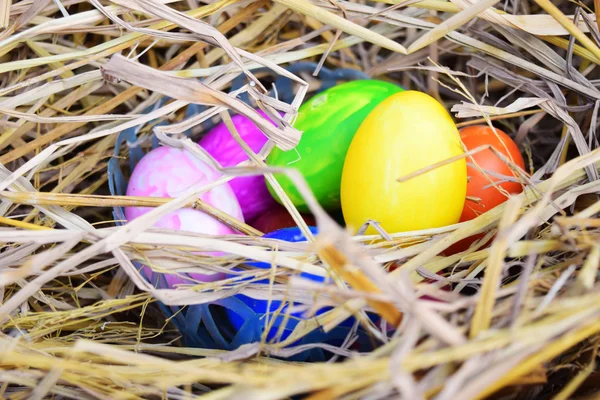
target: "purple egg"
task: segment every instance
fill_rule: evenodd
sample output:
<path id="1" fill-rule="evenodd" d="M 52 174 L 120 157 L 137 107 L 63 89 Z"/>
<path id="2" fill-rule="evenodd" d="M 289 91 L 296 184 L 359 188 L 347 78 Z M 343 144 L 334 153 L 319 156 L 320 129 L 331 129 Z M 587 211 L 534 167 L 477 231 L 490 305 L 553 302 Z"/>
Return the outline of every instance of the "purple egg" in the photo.
<path id="1" fill-rule="evenodd" d="M 162 146 L 154 149 L 145 155 L 136 166 L 129 180 L 126 195 L 131 196 L 175 198 L 194 185 L 206 185 L 219 179 L 222 175 L 217 171 L 187 150 Z M 153 226 L 167 229 L 218 235 L 223 235 L 236 233 L 233 229 L 204 212 L 190 208 L 182 208 L 166 214 L 157 221 Z M 228 183 L 224 183 L 200 195 L 200 199 L 239 220 L 244 221 L 239 204 L 231 188 Z M 149 207 L 124 207 L 125 217 L 129 222 L 153 210 Z M 189 274 L 194 279 L 200 281 L 211 281 L 223 279 L 225 275 L 221 273 L 209 274 Z M 167 284 L 170 288 L 175 284 L 192 282 L 174 274 L 165 274 Z M 147 277 L 152 280 L 152 269 L 144 267 Z M 219 254 L 212 252 L 207 252 L 207 254 Z"/>
<path id="2" fill-rule="evenodd" d="M 245 220 L 249 221 L 260 215 L 272 207 L 275 203 L 267 188 L 265 180 L 261 174 L 256 176 L 240 177 L 232 179 L 229 183 L 235 194 L 241 207 Z M 248 159 L 248 157 L 242 148 L 231 135 L 225 123 L 221 122 L 204 136 L 198 143 L 224 167 L 232 167 Z M 241 137 L 254 152 L 258 153 L 266 143 L 268 139 L 252 121 L 241 115 L 236 115 L 231 118 L 233 123 Z M 258 113 L 275 125 L 271 119 L 261 110 L 257 109 Z"/>

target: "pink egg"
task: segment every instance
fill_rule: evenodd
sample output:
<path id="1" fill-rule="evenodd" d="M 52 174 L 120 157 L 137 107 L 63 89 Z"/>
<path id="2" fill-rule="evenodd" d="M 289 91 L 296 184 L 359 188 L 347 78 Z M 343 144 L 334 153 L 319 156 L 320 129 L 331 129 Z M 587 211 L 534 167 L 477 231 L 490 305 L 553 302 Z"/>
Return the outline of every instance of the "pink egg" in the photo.
<path id="1" fill-rule="evenodd" d="M 187 150 L 161 146 L 147 153 L 139 162 L 135 168 L 129 180 L 127 191 L 127 196 L 138 196 L 172 198 L 177 197 L 192 186 L 197 185 L 203 186 L 212 182 L 223 176 L 217 171 Z M 202 211 L 187 208 L 183 208 L 166 214 L 154 224 L 155 227 L 199 233 L 222 235 L 236 233 L 236 231 Z M 232 189 L 227 182 L 202 194 L 200 198 L 210 205 L 244 222 L 240 206 Z M 134 220 L 152 210 L 148 207 L 125 207 L 125 216 L 128 221 Z M 207 275 L 201 274 L 189 274 L 194 279 L 207 282 L 222 279 L 226 276 L 221 273 Z M 165 274 L 169 288 L 178 283 L 193 283 L 174 274 Z M 152 272 L 150 268 L 144 267 L 146 273 L 152 282 Z"/>
<path id="2" fill-rule="evenodd" d="M 229 182 L 240 204 L 245 220 L 249 221 L 271 208 L 275 203 L 267 188 L 263 175 L 240 177 L 234 179 Z M 200 145 L 224 167 L 232 167 L 248 159 L 248 157 L 242 148 L 231 135 L 226 125 L 222 122 L 212 129 L 199 141 Z M 241 115 L 234 115 L 231 120 L 242 138 L 255 153 L 259 152 L 266 143 L 268 139 L 252 121 Z M 257 109 L 258 113 L 275 125 L 271 119 L 261 110 Z"/>

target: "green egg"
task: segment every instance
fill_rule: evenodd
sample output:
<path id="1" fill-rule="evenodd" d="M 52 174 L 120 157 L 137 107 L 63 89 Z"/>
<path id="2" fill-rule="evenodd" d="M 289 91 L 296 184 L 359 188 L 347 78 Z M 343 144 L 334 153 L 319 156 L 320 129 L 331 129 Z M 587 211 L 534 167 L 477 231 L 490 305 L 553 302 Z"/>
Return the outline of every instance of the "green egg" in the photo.
<path id="1" fill-rule="evenodd" d="M 289 151 L 283 151 L 278 148 L 273 149 L 266 160 L 268 166 L 297 168 L 304 177 L 320 204 L 328 211 L 341 209 L 340 196 L 341 176 L 345 158 L 352 139 L 365 118 L 377 105 L 391 95 L 403 91 L 401 86 L 378 80 L 357 80 L 334 86 L 313 97 L 300 107 L 294 126 L 303 133 L 301 139 L 296 148 Z M 274 176 L 300 212 L 309 211 L 304 200 L 290 179 L 281 173 Z M 270 193 L 277 201 L 281 201 L 271 186 L 267 184 Z"/>

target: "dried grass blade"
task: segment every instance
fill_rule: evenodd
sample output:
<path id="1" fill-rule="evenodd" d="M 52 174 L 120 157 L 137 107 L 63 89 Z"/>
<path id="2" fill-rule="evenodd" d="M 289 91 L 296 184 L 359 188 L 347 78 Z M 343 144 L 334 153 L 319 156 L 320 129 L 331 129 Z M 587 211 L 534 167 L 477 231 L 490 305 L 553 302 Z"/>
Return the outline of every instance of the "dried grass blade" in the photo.
<path id="1" fill-rule="evenodd" d="M 47 227 L 36 224 L 29 223 L 13 219 L 0 216 L 0 224 L 2 224 L 19 228 L 31 230 L 52 230 L 52 228 Z"/>
<path id="2" fill-rule="evenodd" d="M 427 46 L 455 30 L 477 16 L 479 14 L 498 3 L 501 0 L 483 0 L 476 2 L 476 4 L 466 8 L 458 13 L 452 16 L 419 38 L 409 46 L 407 50 L 408 54 L 413 53 Z"/>
<path id="3" fill-rule="evenodd" d="M 72 123 L 59 126 L 42 136 L 30 142 L 25 146 L 17 148 L 10 152 L 0 157 L 0 163 L 4 164 L 17 159 L 30 152 L 63 136 L 84 125 L 84 123 Z M 110 111 L 137 94 L 144 89 L 137 87 L 131 87 L 118 95 L 90 110 L 85 115 L 102 114 Z M 195 51 L 203 47 L 204 44 L 195 44 L 179 56 L 171 60 L 162 66 L 159 70 L 167 70 L 172 69 L 184 62 L 195 53 Z M 70 139 L 64 142 L 74 141 L 80 142 L 97 137 L 92 134 L 88 134 L 87 138 L 82 137 Z M 148 121 L 157 117 L 144 116 L 140 118 L 149 118 L 142 121 L 136 121 L 132 126 Z M 116 128 L 104 134 L 116 133 L 120 130 Z M 179 108 L 187 104 L 183 102 L 179 102 Z M 177 104 L 175 102 L 164 107 L 170 107 Z M 125 129 L 125 124 L 120 128 Z M 71 66 L 78 64 L 72 63 Z"/>
<path id="4" fill-rule="evenodd" d="M 568 400 L 573 398 L 573 396 L 577 390 L 584 382 L 595 370 L 595 361 L 591 361 L 587 367 L 583 369 L 572 379 L 569 382 L 559 393 L 554 396 L 552 400 Z"/>
<path id="5" fill-rule="evenodd" d="M 565 332 L 553 342 L 547 343 L 544 349 L 518 364 L 500 379 L 490 385 L 477 395 L 476 399 L 484 399 L 503 387 L 507 386 L 511 382 L 520 377 L 525 375 L 530 371 L 538 367 L 539 365 L 552 359 L 576 344 L 600 331 L 600 322 L 594 321 L 575 330 Z"/>
<path id="6" fill-rule="evenodd" d="M 594 11 L 596 19 L 596 22 L 598 26 L 599 31 L 600 29 L 600 0 L 594 0 Z"/>
<path id="7" fill-rule="evenodd" d="M 338 274 L 351 286 L 358 290 L 373 293 L 380 293 L 380 289 L 359 271 L 354 271 L 343 254 L 333 247 L 323 247 L 318 253 L 321 258 Z M 388 303 L 374 300 L 368 300 L 369 304 L 387 321 L 394 327 L 398 326 L 402 320 L 402 313 L 397 310 L 394 306 Z"/>
<path id="8" fill-rule="evenodd" d="M 279 19 L 280 19 L 283 13 L 289 10 L 287 8 L 279 4 L 275 4 L 274 6 L 251 24 L 233 36 L 229 40 L 232 46 L 239 47 L 253 40 L 263 32 L 266 27 L 272 25 Z M 221 48 L 216 48 L 207 53 L 203 60 L 206 65 L 211 65 L 224 55 L 227 54 L 226 50 Z M 245 64 L 245 68 L 249 71 L 250 70 L 249 65 Z"/>
<path id="9" fill-rule="evenodd" d="M 276 64 L 283 64 L 298 61 L 322 54 L 329 49 L 329 44 L 322 44 L 300 50 L 266 55 L 262 59 L 263 63 L 256 61 L 247 65 L 250 70 L 261 68 L 266 61 Z M 211 76 L 217 72 L 222 70 L 222 66 L 215 66 L 211 67 L 198 69 L 194 68 L 178 71 L 169 72 L 170 75 L 185 77 L 207 77 Z M 354 36 L 350 36 L 336 42 L 331 51 L 341 50 L 357 44 L 363 42 L 363 39 Z M 396 28 L 384 25 L 378 25 L 371 30 L 383 34 L 393 34 Z M 227 72 L 238 72 L 235 68 Z"/>
<path id="10" fill-rule="evenodd" d="M 476 50 L 479 50 L 496 58 L 504 61 L 532 72 L 537 75 L 545 78 L 560 85 L 564 86 L 590 97 L 595 100 L 600 99 L 600 91 L 596 89 L 585 86 L 539 66 L 531 62 L 513 55 L 509 53 L 471 37 L 455 31 L 448 34 L 448 38 L 453 41 L 470 47 Z"/>
<path id="11" fill-rule="evenodd" d="M 596 245 L 592 247 L 592 248 L 580 272 L 576 278 L 585 290 L 592 290 L 597 279 L 598 272 L 600 265 L 600 247 Z"/>
<path id="12" fill-rule="evenodd" d="M 407 54 L 407 50 L 403 46 L 388 38 L 372 32 L 372 31 L 356 24 L 313 4 L 306 0 L 273 0 L 276 2 L 282 4 L 291 9 L 299 13 L 313 18 L 324 24 L 332 26 L 348 34 L 356 36 L 361 38 L 368 42 L 375 44 L 392 51 L 402 54 Z"/>
<path id="13" fill-rule="evenodd" d="M 0 102 L 0 107 L 12 109 L 27 103 L 33 102 L 41 98 L 83 85 L 87 83 L 99 80 L 102 78 L 101 72 L 97 70 L 76 74 L 71 78 L 49 82 L 32 90 L 26 91 L 20 94 L 6 99 Z"/>
<path id="14" fill-rule="evenodd" d="M 266 92 L 266 90 L 255 76 L 248 71 L 236 49 L 231 45 L 225 36 L 214 27 L 200 20 L 193 18 L 166 5 L 156 1 L 150 0 L 111 0 L 116 3 L 120 3 L 125 6 L 145 13 L 149 13 L 153 15 L 164 19 L 189 30 L 197 35 L 202 39 L 214 45 L 221 47 L 250 80 Z M 240 0 L 229 0 L 222 5 L 223 8 Z"/>
<path id="15" fill-rule="evenodd" d="M 0 0 L 0 29 L 5 29 L 9 26 L 10 20 L 10 9 L 12 4 L 12 0 Z"/>
<path id="16" fill-rule="evenodd" d="M 584 46 L 587 49 L 597 58 L 600 59 L 600 48 L 588 37 L 583 33 L 579 27 L 572 22 L 572 20 L 565 16 L 553 3 L 548 0 L 534 0 L 539 6 L 547 12 Z"/>
<path id="17" fill-rule="evenodd" d="M 77 232 L 82 231 L 87 232 L 91 232 L 95 230 L 93 226 L 80 216 L 70 213 L 59 207 L 55 206 L 50 206 L 46 208 L 41 206 L 35 206 L 43 213 L 62 225 Z M 34 192 L 36 190 L 32 184 L 21 176 L 24 170 L 35 164 L 33 162 L 25 168 L 19 169 L 12 173 L 4 166 L 0 164 L 0 184 L 4 189 L 10 186 L 19 191 L 27 191 Z M 0 207 L 0 214 L 4 214 L 11 203 L 7 201 L 3 201 Z M 41 158 L 52 153 L 54 149 L 50 148 L 40 152 Z"/>
<path id="18" fill-rule="evenodd" d="M 527 33 L 542 37 L 546 36 L 551 37 L 552 35 L 561 36 L 569 35 L 570 32 L 555 20 L 552 16 L 543 14 L 514 15 L 508 14 L 500 14 L 506 22 L 505 25 L 509 27 L 516 27 Z M 578 21 L 577 28 L 584 32 L 589 32 L 588 28 L 582 21 Z M 572 21 L 574 16 L 572 15 L 565 16 Z"/>
<path id="19" fill-rule="evenodd" d="M 468 118 L 481 116 L 483 112 L 490 115 L 500 115 L 513 113 L 542 104 L 548 100 L 544 99 L 524 97 L 520 97 L 508 106 L 503 107 L 499 107 L 479 105 L 475 105 L 469 102 L 462 101 L 461 104 L 456 104 L 451 108 L 451 112 L 455 112 L 457 118 Z"/>
<path id="20" fill-rule="evenodd" d="M 543 14 L 511 15 L 501 10 L 490 8 L 479 15 L 480 18 L 493 23 L 501 24 L 510 28 L 520 29 L 525 32 L 538 36 L 545 36 L 558 35 L 560 36 L 569 35 L 569 31 L 559 24 L 551 15 Z M 398 11 L 381 11 L 377 8 L 342 0 L 336 1 L 349 11 L 358 12 L 362 14 L 366 17 L 371 17 L 376 20 L 380 20 L 382 16 L 411 25 L 426 27 L 433 29 L 436 25 L 421 19 L 414 18 Z M 448 1 L 434 1 L 428 2 L 434 6 L 427 8 L 443 12 L 459 12 L 467 8 L 472 7 L 472 0 L 451 0 L 455 3 L 461 4 L 460 6 L 453 4 Z M 584 32 L 589 32 L 587 24 L 582 21 L 578 21 L 578 28 Z M 322 7 L 337 10 L 338 7 L 325 3 Z M 595 20 L 594 14 L 587 14 L 591 20 Z M 572 14 L 566 18 L 574 19 Z M 449 10 L 450 6 L 452 11 Z"/>
<path id="21" fill-rule="evenodd" d="M 18 274 L 29 268 L 33 267 L 39 271 L 57 260 L 71 249 L 83 239 L 83 232 L 78 236 L 51 249 L 35 255 L 33 258 L 29 259 L 29 265 L 24 265 L 16 271 Z M 27 283 L 26 287 L 17 293 L 11 300 L 18 300 L 13 302 L 12 308 L 19 305 L 18 299 L 26 299 L 42 288 L 44 279 L 37 278 L 32 281 Z M 10 311 L 9 306 L 6 305 L 12 302 L 10 300 L 0 306 L 0 321 L 4 321 Z M 6 273 L 0 276 L 0 286 L 4 286 L 13 281 L 14 277 L 10 273 Z M 42 276 L 48 275 L 56 277 L 58 275 L 43 273 Z"/>
<path id="22" fill-rule="evenodd" d="M 460 33 L 456 31 L 452 31 L 446 35 L 448 39 L 457 44 L 466 46 L 485 53 L 503 61 L 519 67 L 552 81 L 595 99 L 600 99 L 600 91 L 592 87 L 586 86 L 544 68 L 523 58 L 517 57 L 512 54 L 483 42 L 473 37 Z M 407 17 L 397 12 L 389 12 L 385 14 L 385 18 L 373 18 L 391 24 L 396 24 L 402 26 L 408 26 L 420 29 L 433 29 L 437 25 L 415 18 Z M 350 11 L 367 16 L 376 11 L 371 7 L 345 2 L 340 2 Z"/>
<path id="23" fill-rule="evenodd" d="M 120 55 L 115 55 L 103 68 L 103 74 L 127 81 L 137 86 L 149 89 L 177 99 L 181 99 L 187 102 L 216 106 L 226 107 L 246 116 L 253 122 L 282 150 L 292 150 L 300 140 L 300 132 L 288 124 L 282 128 L 275 127 L 249 106 L 240 100 L 229 96 L 201 82 L 191 79 L 184 79 L 171 76 L 141 64 L 136 63 Z"/>
<path id="24" fill-rule="evenodd" d="M 508 200 L 505 211 L 500 222 L 498 230 L 498 236 L 494 241 L 490 250 L 488 266 L 486 269 L 483 284 L 479 296 L 480 296 L 472 320 L 470 334 L 471 338 L 476 338 L 483 331 L 489 328 L 492 317 L 492 312 L 496 296 L 496 292 L 499 288 L 506 249 L 510 243 L 507 243 L 507 233 L 511 228 L 517 218 L 521 208 L 522 202 L 518 197 L 513 197 Z"/>
<path id="25" fill-rule="evenodd" d="M 128 207 L 156 207 L 168 203 L 172 198 L 136 197 L 118 196 L 82 195 L 76 194 L 54 193 L 28 192 L 21 192 L 1 191 L 0 198 L 8 200 L 16 204 L 43 205 L 78 206 L 105 207 L 113 207 L 117 206 Z M 244 233 L 254 236 L 262 236 L 261 232 L 224 213 L 218 209 L 210 205 L 199 199 L 196 200 L 184 206 L 205 212 L 231 227 Z M 81 168 L 85 170 L 88 168 L 84 163 L 85 168 Z"/>
<path id="26" fill-rule="evenodd" d="M 150 37 L 148 34 L 144 34 L 137 32 L 133 32 L 100 44 L 85 50 L 75 51 L 65 55 L 60 54 L 49 57 L 45 57 L 28 60 L 23 60 L 8 62 L 0 64 L 0 73 L 47 64 L 51 62 L 60 62 L 80 58 L 84 58 L 85 60 L 65 66 L 65 68 L 75 69 L 79 66 L 88 64 L 90 60 L 96 59 L 108 56 L 123 50 Z M 200 18 L 215 13 L 235 0 L 219 0 L 219 1 L 206 5 L 190 11 L 186 15 L 192 18 Z M 165 21 L 149 26 L 148 30 L 153 31 L 167 31 L 175 28 L 176 25 Z M 0 49 L 12 43 L 14 36 L 0 43 Z M 48 75 L 44 74 L 37 78 L 43 79 L 47 79 Z M 105 18 L 98 11 L 95 17 L 99 16 Z"/>
<path id="27" fill-rule="evenodd" d="M 124 115 L 110 114 L 77 116 L 57 117 L 44 117 L 33 114 L 20 112 L 0 107 L 0 114 L 4 114 L 9 116 L 21 118 L 22 119 L 28 121 L 40 123 L 50 123 L 48 124 L 66 122 L 66 123 L 73 122 L 82 122 L 105 121 L 132 120 L 140 116 L 134 114 Z"/>
<path id="28" fill-rule="evenodd" d="M 35 41 L 27 40 L 26 43 L 31 49 L 35 52 L 38 57 L 51 57 L 50 53 L 37 43 Z M 59 75 L 64 79 L 69 78 L 74 76 L 74 73 L 70 70 L 65 70 Z M 49 66 L 53 69 L 57 70 L 62 68 L 65 66 L 61 62 L 49 63 Z"/>

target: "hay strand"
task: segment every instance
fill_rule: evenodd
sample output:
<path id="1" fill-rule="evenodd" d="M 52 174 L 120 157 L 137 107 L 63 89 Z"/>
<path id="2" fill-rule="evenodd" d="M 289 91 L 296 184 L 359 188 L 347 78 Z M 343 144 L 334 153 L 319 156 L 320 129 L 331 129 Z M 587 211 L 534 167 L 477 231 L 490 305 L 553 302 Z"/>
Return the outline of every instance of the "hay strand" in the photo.
<path id="1" fill-rule="evenodd" d="M 343 399 L 584 399 L 598 392 L 600 221 L 600 141 L 598 135 L 600 41 L 598 1 L 378 0 L 372 2 L 304 0 L 217 1 L 127 0 L 0 1 L 0 398 L 138 399 L 159 398 Z M 527 165 L 521 168 L 495 148 L 481 146 L 408 175 L 397 173 L 397 183 L 425 174 L 463 157 L 489 180 L 488 190 L 499 190 L 508 200 L 469 221 L 411 232 L 387 232 L 378 221 L 367 221 L 378 233 L 350 235 L 337 214 L 321 207 L 302 174 L 291 165 L 276 169 L 264 160 L 275 147 L 292 152 L 304 134 L 293 126 L 300 106 L 323 85 L 343 82 L 340 69 L 432 94 L 450 113 L 458 128 L 486 124 L 507 132 L 518 145 Z M 301 244 L 269 239 L 249 221 L 234 218 L 198 198 L 201 194 L 241 176 L 264 176 L 307 241 Z M 125 196 L 122 188 L 138 158 L 157 145 L 185 149 L 222 174 L 214 183 L 193 186 L 175 198 Z M 284 340 L 280 328 L 272 339 L 263 330 L 254 342 L 228 348 L 198 343 L 209 311 L 241 296 L 277 305 L 261 321 L 270 326 L 278 317 L 296 321 L 295 312 L 306 312 Z M 221 236 L 157 228 L 156 221 L 181 208 L 200 209 L 237 232 Z M 214 124 L 223 122 L 248 159 L 226 169 L 196 143 Z M 287 175 L 306 202 L 319 230 L 314 235 L 275 175 Z M 255 152 L 234 123 L 233 114 L 242 114 L 254 122 L 269 141 Z M 510 167 L 514 177 L 488 171 L 470 159 L 489 150 Z M 351 316 L 353 323 L 339 343 L 297 343 L 313 334 L 336 332 Z M 150 207 L 150 212 L 132 221 L 122 221 L 119 207 Z M 177 277 L 179 283 L 167 288 L 145 278 L 148 271 Z M 524 190 L 517 194 L 501 190 L 493 178 L 519 183 Z M 289 360 L 307 352 L 329 356 L 316 362 Z M 450 251 L 458 242 L 476 235 L 478 239 L 456 253 Z M 204 282 L 188 274 L 225 275 L 224 279 Z M 224 318 L 208 328 L 224 333 L 230 321 Z M 305 273 L 328 279 L 322 283 L 306 279 Z M 257 114 L 261 108 L 275 124 Z M 270 268 L 257 268 L 252 262 L 266 263 Z M 363 337 L 372 346 L 363 351 Z"/>

